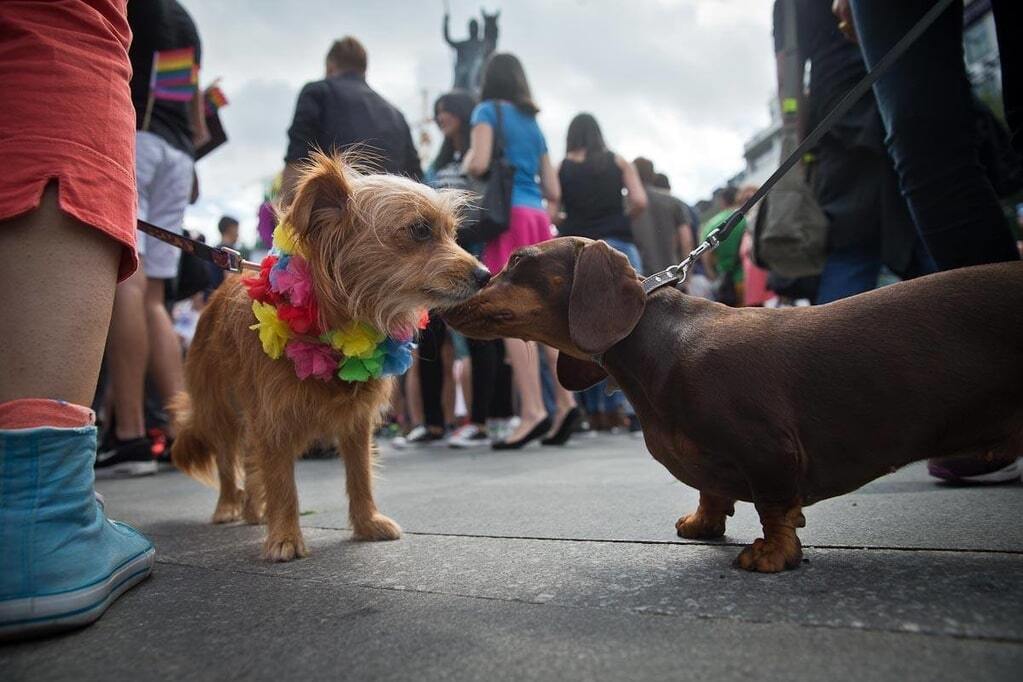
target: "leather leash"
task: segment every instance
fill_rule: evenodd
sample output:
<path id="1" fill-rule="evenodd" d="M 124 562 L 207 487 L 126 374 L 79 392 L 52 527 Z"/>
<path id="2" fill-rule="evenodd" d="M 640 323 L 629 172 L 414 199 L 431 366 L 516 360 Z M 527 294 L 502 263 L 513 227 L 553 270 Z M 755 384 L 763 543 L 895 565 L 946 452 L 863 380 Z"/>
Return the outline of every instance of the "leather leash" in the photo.
<path id="1" fill-rule="evenodd" d="M 811 148 L 832 128 L 838 118 L 845 114 L 890 67 L 934 22 L 951 4 L 954 0 L 939 0 L 885 55 L 877 64 L 857 85 L 853 87 L 790 155 L 780 165 L 776 170 L 742 206 L 731 214 L 724 224 L 710 232 L 704 240 L 681 262 L 644 279 L 641 284 L 647 296 L 662 287 L 684 283 L 689 267 L 705 252 L 715 250 L 749 212 L 802 157 Z"/>
<path id="2" fill-rule="evenodd" d="M 211 263 L 226 271 L 238 273 L 246 270 L 260 272 L 260 264 L 243 259 L 238 251 L 225 246 L 217 247 L 212 247 L 204 243 L 170 231 L 139 219 L 137 223 L 137 228 L 142 231 L 180 249 L 184 252 Z"/>

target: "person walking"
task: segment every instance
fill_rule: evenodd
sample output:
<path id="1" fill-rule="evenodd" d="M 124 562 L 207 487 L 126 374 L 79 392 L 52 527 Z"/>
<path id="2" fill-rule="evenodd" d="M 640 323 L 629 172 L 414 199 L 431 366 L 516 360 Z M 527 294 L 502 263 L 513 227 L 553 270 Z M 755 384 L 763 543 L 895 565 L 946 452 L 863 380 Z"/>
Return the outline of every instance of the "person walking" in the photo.
<path id="1" fill-rule="evenodd" d="M 640 258 L 646 274 L 656 273 L 680 262 L 692 249 L 694 242 L 692 220 L 688 207 L 670 193 L 670 185 L 666 188 L 658 186 L 658 177 L 653 162 L 643 157 L 637 157 L 632 164 L 647 196 L 646 209 L 632 216 L 631 227 L 632 238 L 638 249 Z M 663 183 L 668 184 L 665 175 Z"/>
<path id="2" fill-rule="evenodd" d="M 885 141 L 916 228 L 939 271 L 987 263 L 1017 260 L 1021 257 L 989 176 L 979 160 L 976 133 L 976 110 L 963 56 L 963 2 L 953 2 L 910 49 L 872 86 L 886 133 Z M 835 0 L 834 7 L 839 30 L 858 41 L 866 66 L 872 70 L 888 51 L 934 4 L 934 0 L 904 0 L 894 3 L 877 0 Z M 1023 86 L 1018 29 L 1022 16 L 1020 3 L 1009 0 L 991 0 L 1001 59 L 1006 117 L 1016 152 L 1023 153 Z M 1018 481 L 1021 473 L 1016 461 L 1020 453 L 986 454 L 928 461 L 931 476 L 956 483 L 998 483 Z"/>
<path id="3" fill-rule="evenodd" d="M 500 111 L 505 159 L 515 167 L 509 224 L 506 230 L 486 244 L 480 260 L 493 272 L 502 271 L 515 249 L 551 239 L 550 218 L 544 207 L 544 198 L 554 207 L 561 197 L 557 175 L 550 161 L 546 141 L 535 119 L 539 109 L 533 100 L 524 70 L 518 58 L 508 53 L 494 53 L 485 67 L 481 89 L 481 102 L 474 110 L 471 120 L 470 146 L 462 165 L 470 175 L 481 177 L 489 171 L 494 147 L 494 137 Z M 506 438 L 491 444 L 494 449 L 517 449 L 546 434 L 556 422 L 559 428 L 575 404 L 571 394 L 561 388 L 558 394 L 557 413 L 553 421 L 547 414 L 543 402 L 540 378 L 539 356 L 532 345 L 519 339 L 504 339 L 506 356 L 512 368 L 514 381 L 520 400 L 520 424 Z"/>
<path id="4" fill-rule="evenodd" d="M 365 47 L 354 37 L 346 36 L 332 45 L 326 56 L 324 79 L 307 83 L 299 94 L 292 123 L 288 131 L 289 142 L 286 154 L 281 191 L 284 205 L 290 203 L 301 165 L 315 149 L 344 151 L 355 145 L 369 152 L 369 160 L 383 172 L 402 175 L 418 180 L 422 178 L 422 170 L 408 124 L 401 112 L 370 87 L 366 81 L 368 57 Z"/>
<path id="5" fill-rule="evenodd" d="M 744 275 L 740 253 L 741 242 L 746 229 L 747 222 L 743 218 L 714 251 L 708 251 L 701 256 L 701 262 L 709 279 L 713 282 L 714 299 L 729 306 L 741 306 L 744 299 Z M 701 229 L 700 240 L 705 240 L 710 233 L 722 225 L 741 204 L 738 200 L 738 189 L 729 185 L 718 191 L 715 197 L 720 210 L 706 222 Z"/>
<path id="6" fill-rule="evenodd" d="M 647 209 L 647 194 L 634 167 L 622 157 L 608 149 L 597 121 L 591 114 L 581 113 L 574 117 L 567 130 L 566 157 L 558 169 L 564 215 L 558 224 L 560 235 L 577 236 L 603 241 L 625 254 L 638 274 L 643 272 L 640 255 L 633 238 L 630 222 Z M 624 398 L 620 391 L 606 396 L 606 380 L 580 393 L 592 423 L 599 431 L 619 426 Z M 550 440 L 566 441 L 579 416 L 578 409 L 573 409 L 566 419 L 562 433 L 551 434 Z M 628 208 L 626 213 L 623 191 L 627 192 Z"/>
<path id="7" fill-rule="evenodd" d="M 97 457 L 96 472 L 98 476 L 154 474 L 157 470 L 152 441 L 147 435 L 144 404 L 147 367 L 164 404 L 184 388 L 182 350 L 166 305 L 167 281 L 177 279 L 180 254 L 179 248 L 140 232 L 137 245 L 143 266 L 117 287 L 106 355 L 112 393 L 114 425 Z M 133 37 L 129 53 L 132 65 L 131 96 L 136 115 L 135 164 L 139 218 L 179 234 L 183 231 L 184 213 L 194 190 L 194 153 L 207 140 L 202 94 L 197 86 L 190 102 L 162 99 L 153 90 L 154 54 L 167 51 L 190 51 L 196 71 L 201 63 L 201 45 L 196 26 L 186 10 L 176 0 L 154 0 L 150 2 L 133 1 L 128 4 L 127 15 Z"/>

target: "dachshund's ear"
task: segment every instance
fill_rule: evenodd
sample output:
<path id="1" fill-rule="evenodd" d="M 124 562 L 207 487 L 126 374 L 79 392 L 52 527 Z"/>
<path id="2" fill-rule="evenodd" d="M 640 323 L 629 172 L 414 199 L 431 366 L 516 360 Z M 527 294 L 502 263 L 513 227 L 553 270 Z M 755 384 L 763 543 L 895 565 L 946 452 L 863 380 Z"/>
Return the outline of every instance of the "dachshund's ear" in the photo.
<path id="1" fill-rule="evenodd" d="M 594 241 L 582 248 L 576 261 L 568 311 L 570 339 L 579 349 L 589 354 L 600 354 L 628 335 L 639 321 L 645 306 L 645 294 L 634 270 L 625 255 L 611 248 L 604 241 Z"/>
<path id="2" fill-rule="evenodd" d="M 313 152 L 298 181 L 294 198 L 287 212 L 286 219 L 298 237 L 307 238 L 313 234 L 319 224 L 325 221 L 336 222 L 340 219 L 350 196 L 351 190 L 349 175 L 351 171 L 339 157 L 331 157 L 319 152 Z"/>
<path id="3" fill-rule="evenodd" d="M 599 365 L 593 362 L 578 359 L 559 351 L 557 359 L 557 378 L 562 387 L 571 391 L 582 391 L 600 382 L 608 376 L 605 370 Z"/>

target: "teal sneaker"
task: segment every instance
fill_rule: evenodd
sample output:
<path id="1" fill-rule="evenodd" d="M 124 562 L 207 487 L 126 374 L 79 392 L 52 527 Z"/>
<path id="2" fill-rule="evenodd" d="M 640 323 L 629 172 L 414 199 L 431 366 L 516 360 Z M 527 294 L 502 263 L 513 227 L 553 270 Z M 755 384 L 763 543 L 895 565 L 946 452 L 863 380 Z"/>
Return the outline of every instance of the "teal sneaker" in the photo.
<path id="1" fill-rule="evenodd" d="M 96 429 L 92 426 L 79 428 L 41 428 L 0 431 L 0 631 L 0 640 L 20 638 L 83 626 L 96 621 L 115 599 L 150 575 L 156 554 L 151 541 L 129 525 L 107 519 L 94 491 L 93 465 L 96 454 Z"/>

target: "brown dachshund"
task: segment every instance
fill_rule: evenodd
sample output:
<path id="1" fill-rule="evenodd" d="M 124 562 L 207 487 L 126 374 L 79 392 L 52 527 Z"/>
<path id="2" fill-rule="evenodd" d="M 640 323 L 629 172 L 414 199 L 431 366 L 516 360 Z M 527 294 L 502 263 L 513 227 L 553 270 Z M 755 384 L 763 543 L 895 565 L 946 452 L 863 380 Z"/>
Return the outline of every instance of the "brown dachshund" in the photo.
<path id="1" fill-rule="evenodd" d="M 736 500 L 754 502 L 765 536 L 743 549 L 736 563 L 748 571 L 775 572 L 800 565 L 802 550 L 795 530 L 805 524 L 802 507 L 853 490 L 908 463 L 925 458 L 956 455 L 1023 452 L 1023 262 L 960 269 L 902 283 L 823 306 L 780 309 L 731 308 L 664 288 L 647 297 L 626 258 L 603 243 L 577 238 L 563 238 L 520 250 L 485 289 L 445 315 L 455 328 L 474 338 L 515 337 L 543 342 L 559 349 L 557 376 L 568 389 L 582 390 L 610 374 L 633 404 L 650 451 L 677 479 L 701 491 L 698 510 L 677 520 L 677 533 L 684 538 L 721 538 Z"/>

